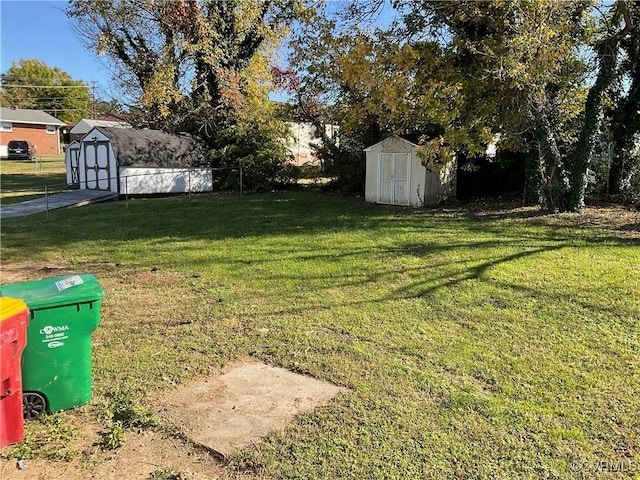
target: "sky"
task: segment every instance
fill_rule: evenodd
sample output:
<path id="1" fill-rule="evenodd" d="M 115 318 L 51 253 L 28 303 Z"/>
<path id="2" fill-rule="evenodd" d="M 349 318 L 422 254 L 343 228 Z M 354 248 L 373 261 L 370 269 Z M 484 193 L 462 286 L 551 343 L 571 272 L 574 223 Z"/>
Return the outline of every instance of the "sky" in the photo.
<path id="1" fill-rule="evenodd" d="M 90 86 L 95 82 L 94 94 L 98 99 L 107 100 L 119 96 L 117 90 L 111 87 L 111 76 L 106 59 L 101 59 L 85 49 L 73 31 L 70 20 L 66 17 L 64 10 L 67 4 L 66 0 L 49 1 L 41 0 L 0 0 L 0 72 L 5 73 L 12 63 L 25 59 L 38 59 L 51 68 L 58 67 L 67 73 L 75 80 L 82 80 Z M 388 23 L 389 12 L 385 10 L 383 23 Z M 271 97 L 280 101 L 285 98 L 273 93 Z M 343 2 L 330 0 L 334 8 Z"/>
<path id="2" fill-rule="evenodd" d="M 67 1 L 36 1 L 0 0 L 0 71 L 5 73 L 12 63 L 24 59 L 36 59 L 42 61 L 50 67 L 57 67 L 66 72 L 75 80 L 82 80 L 89 85 L 96 81 L 96 97 L 107 100 L 113 96 L 113 90 L 110 86 L 110 71 L 97 57 L 86 50 L 75 35 L 64 12 Z"/>

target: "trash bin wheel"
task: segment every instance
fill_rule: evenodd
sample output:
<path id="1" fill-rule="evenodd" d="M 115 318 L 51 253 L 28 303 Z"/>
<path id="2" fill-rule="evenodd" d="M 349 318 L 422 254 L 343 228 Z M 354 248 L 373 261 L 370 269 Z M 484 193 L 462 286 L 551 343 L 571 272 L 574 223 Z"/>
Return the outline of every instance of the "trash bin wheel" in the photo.
<path id="1" fill-rule="evenodd" d="M 46 410 L 46 399 L 41 394 L 34 392 L 23 392 L 23 415 L 24 419 L 29 420 L 33 420 L 43 412 Z"/>

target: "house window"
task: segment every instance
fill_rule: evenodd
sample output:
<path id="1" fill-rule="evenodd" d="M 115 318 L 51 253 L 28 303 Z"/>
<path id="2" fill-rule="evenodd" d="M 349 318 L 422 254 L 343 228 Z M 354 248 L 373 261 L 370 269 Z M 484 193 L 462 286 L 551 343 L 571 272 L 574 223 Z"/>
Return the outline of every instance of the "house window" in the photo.
<path id="1" fill-rule="evenodd" d="M 0 131 L 5 132 L 11 132 L 13 131 L 11 122 L 2 122 L 0 127 Z"/>
<path id="2" fill-rule="evenodd" d="M 46 128 L 46 133 L 49 134 L 55 134 L 56 132 L 56 127 L 52 125 L 47 125 Z"/>

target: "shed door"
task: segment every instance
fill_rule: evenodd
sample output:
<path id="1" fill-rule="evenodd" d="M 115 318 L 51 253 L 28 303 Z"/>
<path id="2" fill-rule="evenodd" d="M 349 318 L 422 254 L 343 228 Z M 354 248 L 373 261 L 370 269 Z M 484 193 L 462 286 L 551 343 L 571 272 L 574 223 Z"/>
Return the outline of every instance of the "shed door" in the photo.
<path id="1" fill-rule="evenodd" d="M 409 181 L 410 155 L 407 153 L 381 153 L 379 159 L 379 194 L 378 199 L 379 203 L 399 205 L 409 205 Z"/>
<path id="2" fill-rule="evenodd" d="M 79 164 L 80 148 L 78 147 L 76 148 L 70 148 L 69 151 L 70 166 L 71 174 L 71 184 L 80 184 L 79 168 Z"/>
<path id="3" fill-rule="evenodd" d="M 84 142 L 84 166 L 86 178 L 86 188 L 93 190 L 101 190 L 110 191 L 110 181 L 112 176 L 111 167 L 111 161 L 109 153 L 109 141 Z"/>

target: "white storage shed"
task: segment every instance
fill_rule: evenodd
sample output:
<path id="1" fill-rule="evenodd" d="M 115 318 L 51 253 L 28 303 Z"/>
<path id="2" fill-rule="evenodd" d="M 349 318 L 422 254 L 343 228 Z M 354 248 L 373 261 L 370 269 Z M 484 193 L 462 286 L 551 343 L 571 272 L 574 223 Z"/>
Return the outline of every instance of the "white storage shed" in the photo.
<path id="1" fill-rule="evenodd" d="M 199 192 L 212 191 L 212 169 L 205 167 L 205 149 L 201 142 L 193 137 L 185 135 L 177 136 L 154 130 L 140 130 L 102 127 L 95 127 L 79 143 L 77 158 L 77 177 L 81 189 L 101 190 L 114 192 L 123 195 Z M 69 161 L 67 165 L 67 179 L 73 179 L 73 149 L 69 149 Z"/>
<path id="2" fill-rule="evenodd" d="M 418 145 L 398 136 L 393 136 L 365 149 L 366 159 L 365 201 L 375 203 L 418 207 L 436 204 L 456 195 L 456 177 L 457 161 L 453 159 L 447 163 L 440 173 L 434 172 L 425 167 L 418 155 Z"/>

